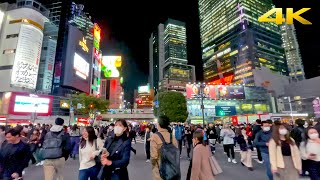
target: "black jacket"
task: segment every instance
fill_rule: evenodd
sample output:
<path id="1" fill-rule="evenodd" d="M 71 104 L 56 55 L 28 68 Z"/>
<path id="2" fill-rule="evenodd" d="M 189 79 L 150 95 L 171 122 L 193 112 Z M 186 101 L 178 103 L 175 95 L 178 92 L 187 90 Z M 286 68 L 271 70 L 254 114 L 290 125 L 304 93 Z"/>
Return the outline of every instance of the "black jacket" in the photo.
<path id="1" fill-rule="evenodd" d="M 253 152 L 253 147 L 252 138 L 250 137 L 248 137 L 247 141 L 245 140 L 243 135 L 241 134 L 239 135 L 238 135 L 237 139 L 237 143 L 239 144 L 241 152 L 242 151 L 248 151 L 246 150 L 251 149 Z"/>
<path id="2" fill-rule="evenodd" d="M 305 128 L 302 126 L 298 126 L 296 127 L 292 130 L 290 134 L 293 139 L 294 139 L 296 144 L 297 144 L 298 147 L 300 147 L 300 143 L 303 141 L 305 141 L 306 135 L 305 137 L 306 132 Z"/>
<path id="3" fill-rule="evenodd" d="M 4 178 L 8 177 L 11 178 L 12 173 L 18 173 L 21 178 L 23 169 L 27 167 L 31 157 L 30 148 L 29 150 L 29 145 L 21 141 L 17 144 L 10 144 L 6 142 L 4 142 L 0 151 L 0 165 L 3 170 L 2 174 Z"/>
<path id="4" fill-rule="evenodd" d="M 217 139 L 218 137 L 215 127 L 210 128 L 210 126 L 207 130 L 206 134 L 208 135 L 208 139 Z"/>
<path id="5" fill-rule="evenodd" d="M 254 140 L 256 135 L 261 129 L 262 131 L 261 125 L 254 125 L 252 131 L 252 137 Z"/>
<path id="6" fill-rule="evenodd" d="M 107 158 L 112 161 L 112 165 L 110 166 L 104 166 L 103 171 L 103 179 L 106 180 L 127 180 L 129 179 L 127 167 L 129 165 L 131 148 L 131 139 L 127 137 L 125 136 L 127 135 L 123 135 L 119 138 L 114 137 L 116 136 L 107 139 L 104 145 L 104 148 L 106 148 L 110 154 Z"/>

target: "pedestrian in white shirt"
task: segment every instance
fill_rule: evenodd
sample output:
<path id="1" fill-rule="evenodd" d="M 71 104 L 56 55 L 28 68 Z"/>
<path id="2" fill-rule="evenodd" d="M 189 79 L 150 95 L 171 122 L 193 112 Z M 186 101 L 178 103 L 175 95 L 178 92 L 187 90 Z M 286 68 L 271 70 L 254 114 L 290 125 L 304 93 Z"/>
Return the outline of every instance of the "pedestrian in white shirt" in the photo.
<path id="1" fill-rule="evenodd" d="M 223 129 L 221 130 L 220 135 L 223 139 L 223 144 L 224 148 L 226 151 L 228 158 L 228 162 L 231 162 L 235 164 L 237 163 L 235 159 L 234 144 L 234 140 L 235 134 L 233 130 L 231 129 L 229 124 L 225 124 Z M 230 154 L 231 151 L 231 156 Z"/>
<path id="2" fill-rule="evenodd" d="M 79 151 L 79 159 L 80 163 L 79 174 L 79 180 L 88 180 L 90 177 L 90 180 L 96 180 L 98 175 L 99 171 L 100 170 L 95 161 L 95 157 L 99 155 L 103 147 L 103 143 L 101 139 L 96 136 L 94 128 L 92 126 L 88 126 L 83 130 L 82 137 L 80 142 Z"/>

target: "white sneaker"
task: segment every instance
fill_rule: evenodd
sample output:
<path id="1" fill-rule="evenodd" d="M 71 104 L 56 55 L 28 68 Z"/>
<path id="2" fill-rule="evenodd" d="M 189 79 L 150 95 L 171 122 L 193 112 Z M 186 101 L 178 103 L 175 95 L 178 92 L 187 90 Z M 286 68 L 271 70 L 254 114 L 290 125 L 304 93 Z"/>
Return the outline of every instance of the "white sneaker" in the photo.
<path id="1" fill-rule="evenodd" d="M 233 158 L 232 163 L 236 164 L 237 163 L 235 159 L 234 160 Z"/>
<path id="2" fill-rule="evenodd" d="M 44 161 L 42 161 L 41 160 L 40 165 L 43 165 L 44 163 Z"/>
<path id="3" fill-rule="evenodd" d="M 231 158 L 228 158 L 228 162 L 230 163 L 231 162 Z"/>
<path id="4" fill-rule="evenodd" d="M 257 162 L 260 164 L 263 164 L 263 160 L 261 161 L 258 160 Z"/>
<path id="5" fill-rule="evenodd" d="M 40 166 L 41 164 L 41 162 L 40 162 L 35 165 L 36 166 Z"/>
<path id="6" fill-rule="evenodd" d="M 151 161 L 148 159 L 147 158 L 146 163 L 149 163 Z"/>

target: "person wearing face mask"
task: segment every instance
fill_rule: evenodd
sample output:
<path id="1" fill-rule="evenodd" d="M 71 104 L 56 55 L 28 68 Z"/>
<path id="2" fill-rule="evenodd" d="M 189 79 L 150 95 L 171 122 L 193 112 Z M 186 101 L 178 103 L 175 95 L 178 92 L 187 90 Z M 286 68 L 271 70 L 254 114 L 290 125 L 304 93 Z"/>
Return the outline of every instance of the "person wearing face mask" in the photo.
<path id="1" fill-rule="evenodd" d="M 306 164 L 306 169 L 309 173 L 310 179 L 313 180 L 320 180 L 320 141 L 319 134 L 315 128 L 309 128 L 308 131 L 307 129 L 306 140 L 300 144 L 300 153 L 303 160 L 305 160 Z"/>
<path id="2" fill-rule="evenodd" d="M 114 123 L 111 123 L 109 126 L 107 134 L 107 138 L 110 138 L 114 136 L 114 125 L 115 127 Z"/>
<path id="3" fill-rule="evenodd" d="M 231 162 L 235 164 L 237 163 L 235 159 L 234 146 L 234 140 L 235 134 L 233 130 L 232 130 L 228 124 L 225 124 L 223 129 L 221 130 L 220 135 L 223 139 L 223 143 L 224 149 L 228 157 L 228 162 Z"/>
<path id="4" fill-rule="evenodd" d="M 262 130 L 257 133 L 254 140 L 254 145 L 260 150 L 262 158 L 266 167 L 266 172 L 269 180 L 273 180 L 273 175 L 271 171 L 269 157 L 269 152 L 268 148 L 269 144 L 269 140 L 271 139 L 271 135 L 272 135 L 270 124 L 266 121 L 262 121 Z"/>
<path id="5" fill-rule="evenodd" d="M 271 169 L 275 180 L 298 180 L 299 176 L 302 172 L 302 164 L 301 159 L 300 152 L 293 138 L 290 137 L 289 128 L 287 124 L 282 124 L 275 127 L 273 132 L 272 137 L 269 143 L 269 152 Z"/>
<path id="6" fill-rule="evenodd" d="M 241 163 L 242 165 L 247 167 L 249 171 L 253 171 L 252 160 L 252 155 L 253 147 L 252 140 L 252 136 L 250 136 L 250 133 L 252 132 L 247 133 L 246 128 L 245 130 L 244 126 L 240 126 L 241 130 L 241 132 L 238 136 L 237 141 L 240 147 L 241 153 L 240 151 L 241 159 Z"/>
<path id="7" fill-rule="evenodd" d="M 100 179 L 105 180 L 117 180 L 115 179 L 127 180 L 129 179 L 127 167 L 129 165 L 131 148 L 131 140 L 128 136 L 128 126 L 127 122 L 123 119 L 120 119 L 115 122 L 114 132 L 114 136 L 106 140 L 104 147 L 107 151 L 102 151 L 101 159 L 101 163 L 103 166 L 101 174 L 98 175 Z M 105 153 L 108 152 L 110 153 Z"/>

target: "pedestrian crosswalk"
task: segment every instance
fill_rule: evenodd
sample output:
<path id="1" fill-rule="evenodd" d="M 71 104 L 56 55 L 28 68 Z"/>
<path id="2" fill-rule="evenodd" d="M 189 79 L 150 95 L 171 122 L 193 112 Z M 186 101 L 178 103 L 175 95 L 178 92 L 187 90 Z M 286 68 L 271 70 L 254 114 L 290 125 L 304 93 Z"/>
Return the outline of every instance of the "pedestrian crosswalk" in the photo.
<path id="1" fill-rule="evenodd" d="M 260 162 L 259 161 L 256 149 L 255 148 L 253 152 L 252 150 L 252 160 L 254 160 L 259 163 L 262 163 Z M 235 153 L 240 153 L 241 151 L 239 145 L 237 145 L 234 149 Z"/>
<path id="2" fill-rule="evenodd" d="M 136 137 L 136 142 L 133 138 L 132 143 L 136 143 L 134 142 L 139 143 L 143 144 L 144 143 L 144 139 L 139 138 L 141 137 Z"/>

